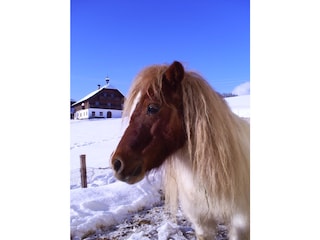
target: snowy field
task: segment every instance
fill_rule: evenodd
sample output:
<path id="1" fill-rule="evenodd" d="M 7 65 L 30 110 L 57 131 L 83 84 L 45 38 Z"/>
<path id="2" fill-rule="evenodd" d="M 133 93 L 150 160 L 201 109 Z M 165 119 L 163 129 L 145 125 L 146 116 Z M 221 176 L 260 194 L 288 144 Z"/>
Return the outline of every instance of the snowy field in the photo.
<path id="1" fill-rule="evenodd" d="M 109 157 L 117 145 L 126 127 L 126 121 L 122 119 L 103 119 L 101 120 L 70 120 L 70 127 L 71 134 L 70 139 L 70 167 L 71 171 L 70 176 L 70 228 L 72 239 L 80 239 L 102 229 L 107 229 L 123 222 L 130 217 L 134 213 L 157 206 L 161 203 L 161 173 L 159 172 L 149 176 L 138 183 L 131 185 L 121 182 L 115 179 L 109 164 Z M 226 99 L 234 113 L 245 118 L 250 118 L 250 95 L 245 95 Z M 154 229 L 157 234 L 157 239 L 166 239 L 169 237 L 173 237 L 178 240 L 186 239 L 179 231 L 179 225 L 164 221 Z M 86 154 L 87 178 L 88 184 L 88 188 L 81 188 L 80 179 L 80 154 Z M 143 234 L 151 229 L 143 230 L 139 229 L 126 239 L 149 239 Z M 149 228 L 155 228 L 151 224 Z"/>

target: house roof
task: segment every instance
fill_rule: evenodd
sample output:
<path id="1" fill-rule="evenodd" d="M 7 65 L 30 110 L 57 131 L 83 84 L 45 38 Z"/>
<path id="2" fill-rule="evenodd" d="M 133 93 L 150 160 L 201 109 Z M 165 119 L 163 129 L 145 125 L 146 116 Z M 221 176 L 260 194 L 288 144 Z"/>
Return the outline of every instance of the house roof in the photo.
<path id="1" fill-rule="evenodd" d="M 104 89 L 112 89 L 120 91 L 112 85 L 110 84 L 108 84 L 90 93 L 73 104 L 71 105 L 74 106 L 86 100 L 95 95 L 99 92 L 103 90 Z"/>

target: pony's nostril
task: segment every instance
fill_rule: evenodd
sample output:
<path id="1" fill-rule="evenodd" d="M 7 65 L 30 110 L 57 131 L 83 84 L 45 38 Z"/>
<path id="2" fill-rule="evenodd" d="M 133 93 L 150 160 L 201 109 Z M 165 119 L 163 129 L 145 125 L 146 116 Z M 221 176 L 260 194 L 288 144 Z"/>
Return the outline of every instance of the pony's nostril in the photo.
<path id="1" fill-rule="evenodd" d="M 121 168 L 122 164 L 120 160 L 116 159 L 115 160 L 113 164 L 114 169 L 117 173 Z"/>

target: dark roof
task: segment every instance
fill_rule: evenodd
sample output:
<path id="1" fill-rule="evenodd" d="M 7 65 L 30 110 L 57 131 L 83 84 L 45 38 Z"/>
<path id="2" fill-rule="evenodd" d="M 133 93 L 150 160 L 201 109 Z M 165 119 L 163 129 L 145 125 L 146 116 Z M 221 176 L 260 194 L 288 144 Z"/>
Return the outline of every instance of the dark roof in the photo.
<path id="1" fill-rule="evenodd" d="M 120 91 L 113 86 L 109 84 L 106 85 L 90 93 L 73 104 L 71 105 L 74 106 L 90 98 L 98 93 L 104 89 L 111 89 L 116 90 L 120 92 L 122 94 Z"/>

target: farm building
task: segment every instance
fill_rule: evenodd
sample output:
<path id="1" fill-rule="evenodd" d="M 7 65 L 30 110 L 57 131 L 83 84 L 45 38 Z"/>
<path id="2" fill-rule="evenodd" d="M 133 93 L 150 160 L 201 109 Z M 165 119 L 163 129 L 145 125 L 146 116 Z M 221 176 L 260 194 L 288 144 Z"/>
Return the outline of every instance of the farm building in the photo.
<path id="1" fill-rule="evenodd" d="M 102 87 L 98 84 L 98 89 L 90 93 L 89 94 L 73 104 L 71 105 L 74 109 L 74 119 L 81 119 L 104 118 L 118 118 L 122 117 L 123 106 L 125 98 L 123 94 L 117 89 L 110 85 L 110 80 L 107 76 L 106 81 L 106 85 Z"/>

